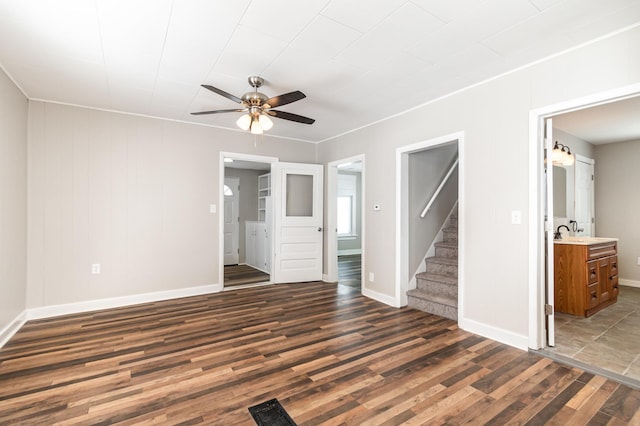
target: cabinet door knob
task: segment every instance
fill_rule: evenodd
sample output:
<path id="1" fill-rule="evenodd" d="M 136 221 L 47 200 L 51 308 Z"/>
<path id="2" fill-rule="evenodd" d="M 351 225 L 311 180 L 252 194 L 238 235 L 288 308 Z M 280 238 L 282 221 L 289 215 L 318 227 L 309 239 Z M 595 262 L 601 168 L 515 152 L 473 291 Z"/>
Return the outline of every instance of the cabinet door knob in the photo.
<path id="1" fill-rule="evenodd" d="M 318 227 L 317 230 L 318 232 L 322 232 L 322 227 Z"/>

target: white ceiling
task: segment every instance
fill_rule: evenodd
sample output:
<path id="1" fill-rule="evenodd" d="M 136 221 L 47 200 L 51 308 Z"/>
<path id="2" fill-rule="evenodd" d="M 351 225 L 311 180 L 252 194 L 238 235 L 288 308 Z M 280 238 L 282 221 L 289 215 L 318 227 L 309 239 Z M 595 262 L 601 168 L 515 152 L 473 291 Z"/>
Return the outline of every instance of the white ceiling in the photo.
<path id="1" fill-rule="evenodd" d="M 246 77 L 259 74 L 267 81 L 261 90 L 268 97 L 300 89 L 308 98 L 279 108 L 316 119 L 312 126 L 277 119 L 269 134 L 309 141 L 320 141 L 378 121 L 487 78 L 636 23 L 640 21 L 640 0 L 305 0 L 0 0 L 0 65 L 30 98 L 186 121 L 236 129 L 237 113 L 191 117 L 193 111 L 234 108 L 238 105 L 199 86 L 207 83 L 238 96 L 250 89 Z"/>

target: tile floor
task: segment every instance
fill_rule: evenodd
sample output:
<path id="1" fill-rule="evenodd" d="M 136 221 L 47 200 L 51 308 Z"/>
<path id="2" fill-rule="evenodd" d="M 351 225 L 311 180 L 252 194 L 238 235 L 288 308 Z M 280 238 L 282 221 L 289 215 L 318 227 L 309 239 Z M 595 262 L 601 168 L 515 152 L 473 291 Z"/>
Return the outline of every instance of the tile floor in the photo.
<path id="1" fill-rule="evenodd" d="M 617 303 L 608 307 L 588 318 L 576 317 L 571 315 L 559 313 L 555 314 L 556 338 L 556 346 L 546 350 L 626 377 L 640 384 L 640 288 L 620 286 L 620 292 Z"/>

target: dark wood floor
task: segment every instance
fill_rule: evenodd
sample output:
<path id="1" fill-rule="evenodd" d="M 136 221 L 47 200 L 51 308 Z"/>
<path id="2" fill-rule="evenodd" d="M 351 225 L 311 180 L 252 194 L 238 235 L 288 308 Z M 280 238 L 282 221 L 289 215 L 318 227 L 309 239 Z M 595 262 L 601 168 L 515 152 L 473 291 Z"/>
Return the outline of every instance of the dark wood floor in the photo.
<path id="1" fill-rule="evenodd" d="M 55 424 L 188 424 L 255 425 L 246 408 L 276 397 L 299 425 L 495 424 L 546 424 L 571 425 L 596 424 L 640 424 L 640 392 L 611 381 L 460 330 L 453 321 L 405 308 L 395 309 L 362 296 L 357 288 L 327 283 L 310 283 L 266 286 L 29 322 L 0 350 L 0 424 L 50 425 Z"/>
<path id="2" fill-rule="evenodd" d="M 357 288 L 361 287 L 361 254 L 355 254 L 353 255 L 344 255 L 338 256 L 338 283 L 341 284 Z"/>
<path id="3" fill-rule="evenodd" d="M 231 287 L 259 283 L 269 282 L 270 278 L 270 275 L 263 272 L 248 265 L 224 265 L 224 287 Z"/>

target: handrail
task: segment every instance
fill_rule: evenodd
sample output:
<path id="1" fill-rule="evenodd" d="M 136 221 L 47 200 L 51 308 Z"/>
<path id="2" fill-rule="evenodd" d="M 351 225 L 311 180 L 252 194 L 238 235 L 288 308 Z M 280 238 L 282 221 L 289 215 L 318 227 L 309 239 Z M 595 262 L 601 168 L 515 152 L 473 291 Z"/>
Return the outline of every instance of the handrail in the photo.
<path id="1" fill-rule="evenodd" d="M 430 208 L 446 183 L 451 175 L 458 164 L 458 157 L 455 161 L 445 176 L 427 204 L 420 215 L 421 218 L 424 218 Z"/>

